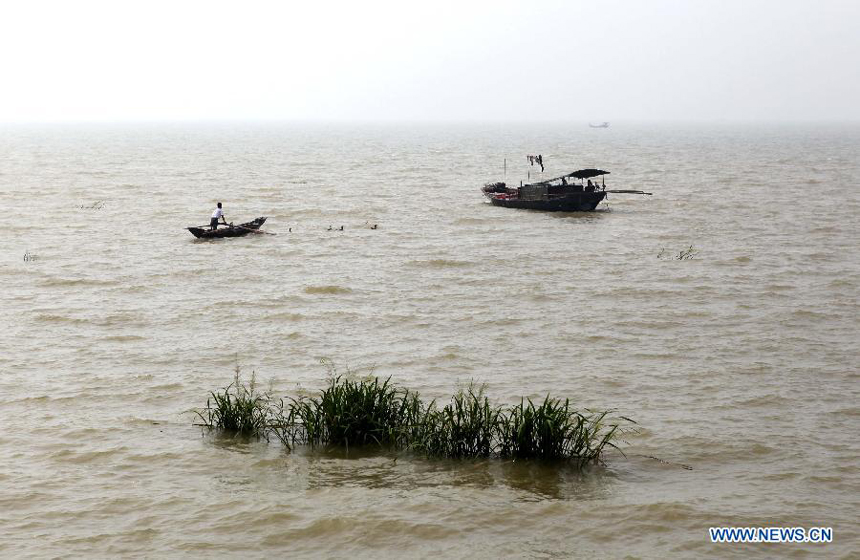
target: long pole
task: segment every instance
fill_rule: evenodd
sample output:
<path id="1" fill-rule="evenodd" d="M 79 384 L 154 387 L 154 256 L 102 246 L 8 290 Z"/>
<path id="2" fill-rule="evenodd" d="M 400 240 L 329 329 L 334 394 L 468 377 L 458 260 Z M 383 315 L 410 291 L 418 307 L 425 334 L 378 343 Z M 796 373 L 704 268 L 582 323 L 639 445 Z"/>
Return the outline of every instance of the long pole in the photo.
<path id="1" fill-rule="evenodd" d="M 506 157 L 504 160 L 504 178 L 506 181 Z"/>

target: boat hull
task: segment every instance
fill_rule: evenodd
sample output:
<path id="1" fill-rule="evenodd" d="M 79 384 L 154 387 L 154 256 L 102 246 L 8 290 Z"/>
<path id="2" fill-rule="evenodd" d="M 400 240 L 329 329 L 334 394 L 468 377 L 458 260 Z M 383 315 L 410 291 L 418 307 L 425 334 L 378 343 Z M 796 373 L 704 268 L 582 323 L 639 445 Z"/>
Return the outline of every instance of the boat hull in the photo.
<path id="1" fill-rule="evenodd" d="M 204 227 L 188 227 L 189 232 L 197 238 L 204 239 L 212 239 L 232 237 L 241 237 L 257 231 L 263 224 L 266 220 L 266 217 L 259 217 L 252 221 L 234 226 L 221 227 L 214 230 Z"/>
<path id="2" fill-rule="evenodd" d="M 606 195 L 603 191 L 585 191 L 566 195 L 562 197 L 532 200 L 526 200 L 514 197 L 507 198 L 499 197 L 490 197 L 492 204 L 497 206 L 545 211 L 575 212 L 580 211 L 593 211 Z"/>

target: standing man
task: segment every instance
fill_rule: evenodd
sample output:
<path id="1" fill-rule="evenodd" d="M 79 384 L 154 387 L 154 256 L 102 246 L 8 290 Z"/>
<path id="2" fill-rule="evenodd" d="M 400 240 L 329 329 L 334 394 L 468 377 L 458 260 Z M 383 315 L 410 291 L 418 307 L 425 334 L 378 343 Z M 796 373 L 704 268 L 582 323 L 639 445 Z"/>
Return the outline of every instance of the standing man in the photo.
<path id="1" fill-rule="evenodd" d="M 222 207 L 222 203 L 218 201 L 217 207 L 213 213 L 210 222 L 210 230 L 216 230 L 219 222 L 218 221 L 219 217 L 222 221 L 223 225 L 227 225 L 227 223 L 223 213 Z"/>

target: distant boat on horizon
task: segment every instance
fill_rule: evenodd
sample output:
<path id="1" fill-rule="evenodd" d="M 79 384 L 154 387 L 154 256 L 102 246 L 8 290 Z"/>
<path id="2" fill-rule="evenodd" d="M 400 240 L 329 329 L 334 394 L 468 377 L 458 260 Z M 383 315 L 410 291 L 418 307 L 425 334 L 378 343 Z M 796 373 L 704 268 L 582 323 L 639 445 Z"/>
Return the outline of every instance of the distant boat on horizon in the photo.
<path id="1" fill-rule="evenodd" d="M 610 124 L 609 122 L 604 121 L 603 123 L 597 124 L 589 123 L 590 128 L 609 128 Z"/>

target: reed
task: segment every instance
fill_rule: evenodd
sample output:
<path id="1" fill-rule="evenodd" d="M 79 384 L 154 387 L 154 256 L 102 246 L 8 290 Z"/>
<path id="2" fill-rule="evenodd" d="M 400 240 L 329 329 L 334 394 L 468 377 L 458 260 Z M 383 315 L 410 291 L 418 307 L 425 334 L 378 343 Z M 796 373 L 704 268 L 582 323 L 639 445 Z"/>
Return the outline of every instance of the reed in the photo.
<path id="1" fill-rule="evenodd" d="M 569 401 L 548 396 L 537 404 L 525 397 L 516 405 L 495 405 L 475 384 L 459 391 L 441 409 L 434 400 L 426 404 L 416 393 L 392 384 L 390 378 L 383 379 L 372 376 L 356 379 L 338 375 L 334 370 L 327 387 L 314 396 L 289 397 L 273 404 L 268 394 L 256 391 L 254 376 L 247 385 L 236 375 L 234 382 L 220 392 L 212 392 L 205 408 L 196 412 L 207 426 L 241 434 L 267 437 L 273 433 L 288 449 L 297 444 L 336 446 L 377 446 L 414 451 L 429 457 L 462 458 L 495 457 L 510 459 L 566 460 L 580 467 L 600 461 L 606 447 L 616 448 L 621 434 L 635 421 L 622 417 L 610 417 L 611 411 L 596 412 L 576 410 Z"/>
<path id="2" fill-rule="evenodd" d="M 246 384 L 243 380 L 237 367 L 233 382 L 218 392 L 211 392 L 205 408 L 193 411 L 208 428 L 244 436 L 261 437 L 267 437 L 270 412 L 270 398 L 268 393 L 260 393 L 257 389 L 254 373 Z"/>
<path id="3" fill-rule="evenodd" d="M 281 406 L 276 424 L 278 436 L 281 441 L 300 442 L 312 445 L 339 445 L 343 446 L 368 445 L 405 446 L 409 438 L 410 429 L 421 408 L 421 402 L 417 395 L 390 383 L 390 378 L 382 380 L 376 377 L 368 379 L 352 380 L 338 376 L 331 379 L 329 386 L 321 391 L 319 397 L 306 397 L 292 398 Z"/>
<path id="4" fill-rule="evenodd" d="M 495 442 L 501 415 L 501 407 L 492 405 L 482 390 L 470 385 L 466 390 L 462 390 L 453 396 L 450 403 L 438 410 L 434 402 L 419 410 L 419 421 L 411 434 L 410 447 L 431 456 L 438 456 L 454 458 L 473 457 L 488 457 L 494 453 L 496 446 Z"/>
<path id="5" fill-rule="evenodd" d="M 562 400 L 548 396 L 537 406 L 529 399 L 521 399 L 520 403 L 507 409 L 499 428 L 499 455 L 504 458 L 527 459 L 562 459 L 571 460 L 582 465 L 598 461 L 606 445 L 616 447 L 613 443 L 619 424 L 608 424 L 604 422 L 610 411 L 584 414 L 572 409 L 569 399 Z"/>

